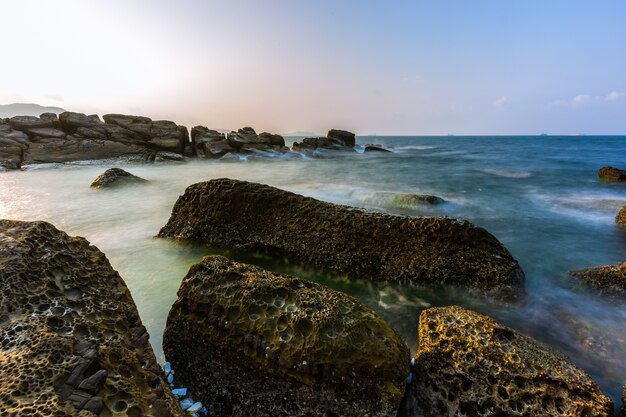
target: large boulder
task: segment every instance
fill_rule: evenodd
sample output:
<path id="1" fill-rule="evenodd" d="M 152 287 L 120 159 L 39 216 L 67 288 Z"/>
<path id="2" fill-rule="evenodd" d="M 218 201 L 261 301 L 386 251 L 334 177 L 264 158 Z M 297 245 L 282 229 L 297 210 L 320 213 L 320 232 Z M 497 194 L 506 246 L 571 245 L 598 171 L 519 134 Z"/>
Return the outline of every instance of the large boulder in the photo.
<path id="1" fill-rule="evenodd" d="M 616 168 L 609 166 L 599 168 L 598 175 L 601 180 L 616 182 L 626 182 L 626 170 Z"/>
<path id="2" fill-rule="evenodd" d="M 228 153 L 237 152 L 237 149 L 233 147 L 224 134 L 217 131 L 209 129 L 203 126 L 195 126 L 191 131 L 191 138 L 193 149 L 193 155 L 199 157 L 213 159 L 220 158 Z"/>
<path id="3" fill-rule="evenodd" d="M 356 142 L 354 133 L 342 130 L 335 129 L 331 129 L 328 133 L 326 137 L 314 137 L 304 138 L 301 143 L 294 142 L 293 149 L 297 151 L 315 150 L 319 149 L 334 150 L 349 150 L 354 148 Z"/>
<path id="4" fill-rule="evenodd" d="M 229 179 L 217 179 L 189 186 L 175 204 L 169 221 L 160 231 L 159 236 L 186 239 L 222 247 L 265 252 L 335 273 L 380 281 L 408 282 L 423 285 L 458 285 L 479 290 L 506 298 L 515 299 L 523 293 L 524 275 L 518 263 L 498 240 L 486 231 L 467 222 L 446 218 L 415 218 L 372 213 L 349 207 L 323 202 L 265 185 Z"/>
<path id="5" fill-rule="evenodd" d="M 488 317 L 475 312 L 454 306 L 428 309 L 422 312 L 419 319 L 418 343 L 410 392 L 414 396 L 418 414 L 427 417 L 454 416 L 613 416 L 613 405 L 610 399 L 603 395 L 594 381 L 565 357 L 551 348 L 500 324 Z"/>
<path id="6" fill-rule="evenodd" d="M 569 272 L 570 277 L 578 281 L 604 295 L 612 297 L 622 298 L 626 299 L 626 261 L 618 265 L 610 265 L 598 266 Z"/>
<path id="7" fill-rule="evenodd" d="M 61 415 L 65 416 L 120 415 L 183 416 L 164 381 L 133 300 L 126 285 L 101 252 L 82 238 L 69 236 L 48 223 L 0 220 L 0 331 L 3 335 L 0 348 L 0 415 Z"/>
<path id="8" fill-rule="evenodd" d="M 164 336 L 164 351 L 176 374 L 176 382 L 189 388 L 192 395 L 206 405 L 211 416 L 396 416 L 405 388 L 405 380 L 409 372 L 409 351 L 399 335 L 375 313 L 352 297 L 312 282 L 270 272 L 254 266 L 232 262 L 221 256 L 210 256 L 191 267 L 178 292 L 178 297 L 169 314 Z"/>
<path id="9" fill-rule="evenodd" d="M 29 138 L 27 134 L 13 129 L 8 122 L 4 122 L 0 118 L 0 169 L 18 169 L 22 166 L 24 151 L 29 147 Z"/>
<path id="10" fill-rule="evenodd" d="M 142 178 L 136 176 L 122 169 L 118 168 L 110 168 L 95 178 L 91 185 L 92 188 L 112 187 L 124 184 L 135 183 L 142 183 L 147 181 Z"/>
<path id="11" fill-rule="evenodd" d="M 163 151 L 175 152 L 183 155 L 185 148 L 189 142 L 189 136 L 187 130 L 184 126 L 180 126 L 170 121 L 153 121 L 148 117 L 116 114 L 109 114 L 102 116 L 106 124 L 108 137 L 112 140 L 125 143 L 135 144 L 140 143 L 148 148 Z"/>
<path id="12" fill-rule="evenodd" d="M 615 220 L 616 224 L 624 228 L 626 228 L 626 205 L 624 205 L 617 214 Z"/>

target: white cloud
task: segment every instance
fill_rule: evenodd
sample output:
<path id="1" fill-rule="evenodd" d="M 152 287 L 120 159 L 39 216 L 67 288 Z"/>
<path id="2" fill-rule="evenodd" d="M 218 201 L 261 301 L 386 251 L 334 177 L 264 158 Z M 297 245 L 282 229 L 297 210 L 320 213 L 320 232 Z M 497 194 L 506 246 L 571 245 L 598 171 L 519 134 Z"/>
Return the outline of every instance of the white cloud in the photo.
<path id="1" fill-rule="evenodd" d="M 610 101 L 612 102 L 617 101 L 621 99 L 626 96 L 626 94 L 622 92 L 614 91 L 613 91 L 609 93 L 605 98 L 606 101 Z"/>
<path id="2" fill-rule="evenodd" d="M 582 94 L 576 96 L 570 100 L 558 100 L 553 103 L 554 105 L 562 107 L 581 107 L 590 102 L 591 96 Z"/>
<path id="3" fill-rule="evenodd" d="M 506 96 L 503 96 L 498 99 L 494 101 L 493 106 L 494 104 L 495 108 L 499 109 L 503 108 L 506 104 L 508 100 Z"/>

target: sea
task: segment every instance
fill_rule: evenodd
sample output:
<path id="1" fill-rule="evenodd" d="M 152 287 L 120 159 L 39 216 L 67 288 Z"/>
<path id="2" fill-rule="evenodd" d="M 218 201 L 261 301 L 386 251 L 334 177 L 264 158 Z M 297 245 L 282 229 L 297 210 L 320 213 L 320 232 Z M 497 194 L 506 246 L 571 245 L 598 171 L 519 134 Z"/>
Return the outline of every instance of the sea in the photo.
<path id="1" fill-rule="evenodd" d="M 571 270 L 626 261 L 626 231 L 616 226 L 614 216 L 626 202 L 626 184 L 600 182 L 596 171 L 604 165 L 626 168 L 626 136 L 493 136 L 395 137 L 357 137 L 357 144 L 377 143 L 393 152 L 364 152 L 360 145 L 355 152 L 292 153 L 280 156 L 231 157 L 220 160 L 194 160 L 183 163 L 141 164 L 102 162 L 29 166 L 25 170 L 0 173 L 0 218 L 48 221 L 71 235 L 81 235 L 102 250 L 129 286 L 158 358 L 163 362 L 162 337 L 169 308 L 176 298 L 177 289 L 190 266 L 207 254 L 219 253 L 280 272 L 301 276 L 355 296 L 383 316 L 402 336 L 413 352 L 417 344 L 417 321 L 421 310 L 434 306 L 459 305 L 484 313 L 511 327 L 557 349 L 592 376 L 604 392 L 618 404 L 626 374 L 626 305 L 576 285 L 567 275 Z M 507 247 L 526 273 L 526 298 L 521 304 L 511 305 L 467 293 L 459 288 L 430 289 L 346 279 L 254 254 L 231 253 L 201 245 L 154 238 L 166 221 L 177 198 L 192 183 L 223 177 L 260 182 L 325 201 L 405 216 L 443 216 L 465 219 L 491 232 Z M 150 182 L 113 189 L 92 189 L 88 185 L 98 175 L 111 166 L 118 166 Z M 432 194 L 445 200 L 442 204 L 412 204 L 397 198 L 398 194 Z"/>

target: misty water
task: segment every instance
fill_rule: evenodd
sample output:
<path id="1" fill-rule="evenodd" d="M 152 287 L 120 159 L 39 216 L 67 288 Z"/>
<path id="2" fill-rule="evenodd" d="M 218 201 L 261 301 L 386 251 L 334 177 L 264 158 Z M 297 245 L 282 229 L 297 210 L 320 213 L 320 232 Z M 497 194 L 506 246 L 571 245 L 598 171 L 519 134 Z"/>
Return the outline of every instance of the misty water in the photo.
<path id="1" fill-rule="evenodd" d="M 149 165 L 116 165 L 146 179 L 149 183 L 108 190 L 89 189 L 90 181 L 112 164 L 92 164 L 57 167 L 41 166 L 22 171 L 0 173 L 0 218 L 48 221 L 71 235 L 83 236 L 101 249 L 128 284 L 159 359 L 163 361 L 161 342 L 167 315 L 182 278 L 190 266 L 204 255 L 219 252 L 204 246 L 153 238 L 168 218 L 173 204 L 186 187 L 195 182 L 224 177 L 261 182 L 327 201 L 397 214 L 416 216 L 447 216 L 466 219 L 492 232 L 510 251 L 525 271 L 527 297 L 522 304 L 513 306 L 470 296 L 460 289 L 423 289 L 333 277 L 252 254 L 228 253 L 236 259 L 256 263 L 273 270 L 303 276 L 355 296 L 380 313 L 401 334 L 413 351 L 416 345 L 417 319 L 421 310 L 431 306 L 458 304 L 487 314 L 564 352 L 599 383 L 603 391 L 618 403 L 626 373 L 626 306 L 573 285 L 567 278 L 568 270 L 626 261 L 626 231 L 615 226 L 614 216 L 626 202 L 626 184 L 599 183 L 596 170 L 603 165 L 626 166 L 626 137 L 358 137 L 358 143 L 376 142 L 394 148 L 394 153 L 323 154 L 308 158 L 298 154 L 280 158 L 256 158 Z M 395 193 L 433 194 L 446 200 L 439 206 L 396 204 Z"/>

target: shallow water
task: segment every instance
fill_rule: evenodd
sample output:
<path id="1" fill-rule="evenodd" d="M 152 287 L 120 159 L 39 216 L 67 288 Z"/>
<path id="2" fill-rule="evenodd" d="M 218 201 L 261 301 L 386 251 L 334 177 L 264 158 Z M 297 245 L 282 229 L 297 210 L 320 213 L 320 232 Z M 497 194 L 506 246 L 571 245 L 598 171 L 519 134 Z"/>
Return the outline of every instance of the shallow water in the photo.
<path id="1" fill-rule="evenodd" d="M 191 162 L 182 164 L 120 166 L 150 181 L 146 184 L 108 190 L 90 190 L 89 182 L 110 165 L 100 164 L 79 166 L 39 167 L 23 172 L 0 172 L 0 218 L 49 221 L 71 235 L 82 235 L 102 250 L 129 285 L 158 356 L 162 359 L 161 338 L 168 310 L 176 297 L 176 291 L 189 266 L 208 253 L 217 253 L 202 246 L 152 238 L 166 222 L 175 200 L 191 183 L 222 177 L 262 182 L 323 200 L 392 213 L 410 215 L 442 215 L 467 219 L 487 229 L 506 245 L 526 273 L 527 298 L 520 306 L 505 306 L 489 300 L 472 297 L 457 289 L 428 290 L 354 281 L 321 275 L 298 267 L 249 254 L 229 254 L 236 259 L 253 262 L 278 271 L 304 276 L 356 296 L 383 315 L 402 335 L 413 350 L 416 345 L 417 318 L 421 310 L 430 306 L 458 304 L 481 311 L 566 353 L 578 365 L 590 373 L 605 392 L 618 403 L 626 373 L 626 307 L 570 286 L 566 274 L 571 269 L 626 261 L 626 232 L 616 227 L 613 216 L 626 202 L 626 185 L 601 183 L 597 179 L 597 169 L 603 165 L 626 166 L 626 137 L 362 137 L 358 143 L 376 142 L 394 149 L 394 153 L 322 154 L 305 158 L 296 154 L 286 158 Z M 442 205 L 400 204 L 394 198 L 400 193 L 433 194 L 446 200 Z"/>

